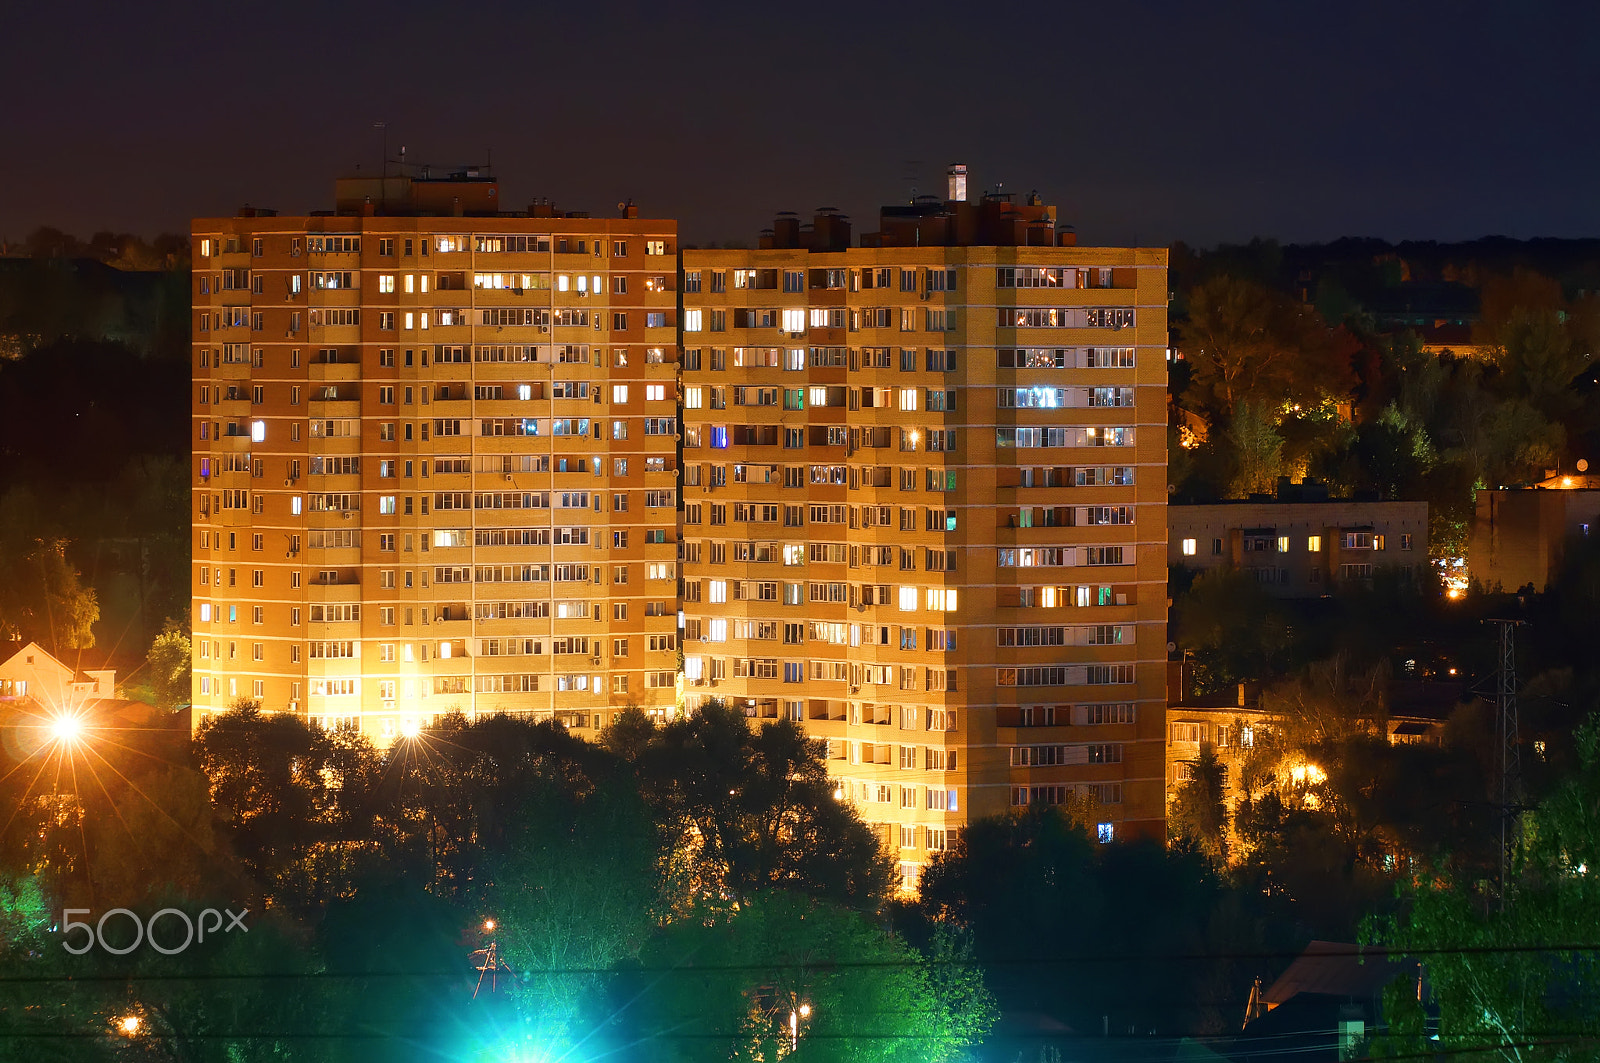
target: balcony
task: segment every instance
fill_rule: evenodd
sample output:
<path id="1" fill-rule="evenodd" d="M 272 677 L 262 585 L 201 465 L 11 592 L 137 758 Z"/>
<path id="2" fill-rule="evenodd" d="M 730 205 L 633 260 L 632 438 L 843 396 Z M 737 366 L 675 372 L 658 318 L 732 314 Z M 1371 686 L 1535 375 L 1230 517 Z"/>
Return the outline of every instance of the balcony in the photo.
<path id="1" fill-rule="evenodd" d="M 314 358 L 308 365 L 308 376 L 311 381 L 345 382 L 358 381 L 361 377 L 361 367 L 358 360 L 353 359 L 346 361 L 324 361 Z"/>

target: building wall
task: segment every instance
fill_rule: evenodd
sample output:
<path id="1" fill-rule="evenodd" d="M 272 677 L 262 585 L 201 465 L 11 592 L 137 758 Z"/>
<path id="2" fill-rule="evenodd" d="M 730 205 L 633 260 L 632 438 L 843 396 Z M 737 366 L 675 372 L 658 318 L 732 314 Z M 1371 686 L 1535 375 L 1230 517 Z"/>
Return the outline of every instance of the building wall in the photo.
<path id="1" fill-rule="evenodd" d="M 1427 502 L 1358 502 L 1334 500 L 1310 503 L 1276 502 L 1270 501 L 1168 506 L 1167 563 L 1201 571 L 1230 567 L 1252 571 L 1273 594 L 1283 597 L 1312 597 L 1331 592 L 1341 581 L 1369 579 L 1375 569 L 1398 567 L 1421 575 L 1429 562 Z"/>
<path id="2" fill-rule="evenodd" d="M 955 827 L 1028 801 L 1061 801 L 1075 786 L 1104 799 L 1101 813 L 1114 832 L 1162 833 L 1162 745 L 1165 696 L 1165 442 L 1166 252 L 1102 248 L 922 246 L 811 252 L 801 249 L 684 252 L 684 646 L 689 703 L 725 697 L 758 718 L 794 717 L 827 742 L 843 796 L 858 802 L 910 876 Z M 1068 269 L 1073 288 L 998 288 L 1000 267 Z M 1019 308 L 1056 308 L 1069 327 L 998 325 Z M 1128 350 L 1127 367 L 1092 368 L 1090 351 Z M 1129 406 L 1089 406 L 1096 389 L 1122 389 Z M 1014 368 L 1016 348 L 1036 350 L 1037 367 Z M 1034 755 L 1047 764 L 1012 767 Z"/>
<path id="3" fill-rule="evenodd" d="M 1538 591 L 1545 590 L 1558 571 L 1567 539 L 1587 534 L 1600 523 L 1600 490 L 1515 489 L 1477 491 L 1468 551 L 1469 577 L 1487 590 L 1515 591 L 1530 584 Z"/>
<path id="4" fill-rule="evenodd" d="M 598 727 L 626 703 L 665 709 L 675 700 L 676 224 L 630 219 L 369 216 L 199 218 L 194 224 L 193 534 L 196 721 L 245 697 L 328 724 L 357 726 L 382 742 L 406 725 L 453 709 L 557 712 L 574 727 Z M 499 237 L 517 237 L 522 250 L 495 250 Z"/>

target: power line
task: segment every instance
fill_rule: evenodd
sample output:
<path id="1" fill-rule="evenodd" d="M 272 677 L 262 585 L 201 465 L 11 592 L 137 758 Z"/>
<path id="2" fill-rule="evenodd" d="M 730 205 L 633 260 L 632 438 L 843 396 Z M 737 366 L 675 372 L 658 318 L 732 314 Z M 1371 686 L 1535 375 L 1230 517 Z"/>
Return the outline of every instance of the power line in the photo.
<path id="1" fill-rule="evenodd" d="M 638 973 L 677 973 L 756 972 L 796 969 L 817 973 L 857 969 L 998 968 L 1130 963 L 1298 959 L 1304 951 L 1263 951 L 1203 953 L 1151 953 L 1131 955 L 1090 955 L 1053 958 L 991 959 L 922 959 L 810 961 L 774 960 L 760 963 L 645 965 L 622 967 L 554 967 L 525 969 L 529 975 L 604 975 Z M 464 973 L 449 971 L 390 971 L 360 972 L 252 972 L 233 974 L 168 974 L 0 975 L 0 984 L 17 983 L 139 981 L 226 981 L 312 979 L 459 978 Z M 1559 943 L 1546 945 L 1489 945 L 1381 950 L 1353 948 L 1316 952 L 1315 958 L 1362 958 L 1381 963 L 1434 956 L 1515 955 L 1550 953 L 1600 953 L 1600 943 Z"/>

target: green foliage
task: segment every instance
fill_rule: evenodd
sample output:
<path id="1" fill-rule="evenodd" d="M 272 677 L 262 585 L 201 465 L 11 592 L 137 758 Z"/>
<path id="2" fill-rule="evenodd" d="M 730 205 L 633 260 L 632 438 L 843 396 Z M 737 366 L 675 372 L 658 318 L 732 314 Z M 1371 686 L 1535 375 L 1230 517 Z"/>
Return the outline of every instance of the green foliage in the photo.
<path id="1" fill-rule="evenodd" d="M 214 718 L 205 724 L 195 739 L 196 760 L 209 781 L 212 802 L 227 823 L 234 852 L 262 889 L 266 901 L 294 910 L 317 906 L 344 892 L 350 864 L 362 847 L 362 792 L 369 773 L 375 769 L 371 746 L 355 732 L 314 730 L 300 718 L 284 714 L 265 714 L 249 706 Z"/>
<path id="2" fill-rule="evenodd" d="M 763 955 L 773 972 L 811 964 L 791 984 L 818 1006 L 809 1053 L 820 1058 L 845 1051 L 841 1033 L 875 1021 L 885 1033 L 867 1055 L 885 1059 L 948 1058 L 981 1036 L 993 1016 L 980 978 L 955 927 L 927 936 L 937 967 L 859 910 L 878 908 L 889 887 L 886 862 L 850 803 L 835 800 L 820 747 L 789 724 L 758 728 L 722 706 L 662 728 L 628 712 L 603 746 L 582 741 L 556 725 L 507 716 L 454 717 L 380 752 L 351 732 L 325 732 L 246 700 L 205 725 L 192 746 L 198 772 L 181 765 L 182 751 L 89 746 L 71 760 L 0 769 L 0 807 L 16 810 L 0 833 L 0 945 L 34 977 L 72 979 L 54 986 L 54 1012 L 25 1011 L 33 997 L 0 984 L 0 1025 L 22 1030 L 43 1060 L 66 1036 L 97 1045 L 115 1017 L 135 1008 L 150 1052 L 194 1061 L 415 1059 L 501 1054 L 508 1040 L 532 1037 L 581 1059 L 605 1057 L 617 1026 L 616 971 L 635 963 L 659 968 L 675 941 L 733 956 Z M 155 952 L 70 958 L 49 926 L 60 907 L 127 907 L 145 916 L 165 906 L 193 912 L 206 905 L 254 911 L 249 931 L 170 958 Z M 490 917 L 503 969 L 476 1002 L 470 955 Z M 769 983 L 746 969 L 720 981 L 715 1006 L 745 1011 Z M 652 980 L 641 1000 L 651 1008 L 682 988 Z M 62 786 L 77 773 L 96 785 Z M 774 953 L 775 937 L 796 951 Z"/>
<path id="3" fill-rule="evenodd" d="M 1025 812 L 971 822 L 948 852 L 938 854 L 923 875 L 920 901 L 907 913 L 912 938 L 920 937 L 916 926 L 942 922 L 970 928 L 976 958 L 986 966 L 986 981 L 1005 1012 L 1046 1014 L 1077 1030 L 1098 1030 L 1104 1016 L 1113 1029 L 1155 1030 L 1159 1035 L 1222 1033 L 1237 1028 L 1240 988 L 1266 968 L 1243 958 L 1284 942 L 1290 932 L 1274 900 L 1255 889 L 1236 890 L 1196 851 L 1140 841 L 1097 845 L 1084 826 L 1093 809 L 1034 806 Z M 1038 1044 L 1004 1042 L 994 1049 L 1012 1059 L 1019 1048 L 1037 1052 Z"/>
<path id="4" fill-rule="evenodd" d="M 1168 810 L 1168 832 L 1171 839 L 1184 841 L 1206 856 L 1217 867 L 1225 866 L 1228 859 L 1229 815 L 1226 802 L 1227 788 L 1227 768 L 1221 761 L 1212 745 L 1207 743 L 1202 745 L 1189 778 L 1180 785 Z"/>
<path id="5" fill-rule="evenodd" d="M 1283 470 L 1283 438 L 1278 434 L 1274 421 L 1261 402 L 1241 402 L 1235 409 L 1227 436 L 1238 464 L 1231 488 L 1232 497 L 1243 498 L 1255 493 L 1272 493 Z"/>
<path id="6" fill-rule="evenodd" d="M 1346 392 L 1352 383 L 1347 351 L 1334 344 L 1332 335 L 1314 310 L 1263 284 L 1220 273 L 1187 292 L 1188 320 L 1180 327 L 1180 344 L 1192 368 L 1192 388 L 1203 406 L 1213 412 L 1215 424 L 1243 403 L 1255 402 L 1273 409 L 1286 402 L 1318 402 L 1324 395 Z"/>
<path id="7" fill-rule="evenodd" d="M 1578 770 L 1552 791 L 1524 821 L 1524 841 L 1501 899 L 1477 881 L 1450 874 L 1420 878 L 1401 893 L 1407 907 L 1393 917 L 1373 919 L 1365 930 L 1370 941 L 1422 961 L 1437 1014 L 1437 1041 L 1422 1008 L 1397 1005 L 1388 1036 L 1379 1041 L 1374 1054 L 1400 1056 L 1420 1051 L 1531 1061 L 1590 1059 L 1600 1033 L 1600 954 L 1594 934 L 1600 920 L 1600 812 L 1600 718 L 1577 731 Z"/>
<path id="8" fill-rule="evenodd" d="M 99 604 L 95 590 L 82 585 L 77 570 L 66 560 L 66 541 L 57 539 L 22 542 L 0 540 L 0 569 L 9 575 L 0 584 L 0 641 L 36 641 L 52 650 L 91 648 L 95 642 L 92 626 L 99 618 Z M 6 515 L 0 513 L 0 521 L 6 521 Z"/>
<path id="9" fill-rule="evenodd" d="M 1291 642 L 1284 610 L 1248 572 L 1215 568 L 1196 577 L 1188 593 L 1174 602 L 1176 641 L 1182 649 L 1192 651 L 1196 665 L 1196 693 L 1206 694 L 1226 690 L 1244 680 L 1273 674 L 1287 663 L 1286 658 Z"/>
<path id="10" fill-rule="evenodd" d="M 619 776 L 579 799 L 570 794 L 546 793 L 530 800 L 507 847 L 486 859 L 485 911 L 494 917 L 503 958 L 520 975 L 515 991 L 533 1037 L 541 1043 L 568 1043 L 577 1037 L 576 1029 L 601 998 L 605 983 L 601 973 L 636 955 L 648 936 L 669 913 L 664 838 L 638 794 Z"/>
<path id="11" fill-rule="evenodd" d="M 146 678 L 159 708 L 174 708 L 189 702 L 192 689 L 192 648 L 190 640 L 170 619 L 159 636 L 154 640 L 146 657 Z"/>
<path id="12" fill-rule="evenodd" d="M 700 888 L 744 895 L 759 889 L 794 889 L 861 908 L 875 908 L 888 894 L 895 876 L 875 837 L 847 803 L 834 798 L 836 783 L 828 777 L 822 742 L 808 738 L 798 724 L 785 720 L 754 728 L 739 710 L 713 701 L 694 714 L 669 721 L 641 751 L 637 762 L 645 795 L 681 842 L 679 854 L 688 877 Z"/>
<path id="13" fill-rule="evenodd" d="M 641 953 L 638 975 L 624 981 L 622 999 L 632 1005 L 625 1019 L 652 1048 L 652 1058 L 675 1061 L 730 1060 L 752 1063 L 785 1055 L 798 1061 L 943 1061 L 956 1059 L 987 1030 L 994 1018 L 992 1001 L 976 977 L 947 971 L 935 974 L 927 961 L 894 935 L 859 913 L 793 892 L 772 892 L 733 907 L 710 907 L 665 927 Z M 942 930 L 936 958 L 959 965 L 965 954 L 956 937 Z M 792 1030 L 797 1050 L 789 1054 Z"/>

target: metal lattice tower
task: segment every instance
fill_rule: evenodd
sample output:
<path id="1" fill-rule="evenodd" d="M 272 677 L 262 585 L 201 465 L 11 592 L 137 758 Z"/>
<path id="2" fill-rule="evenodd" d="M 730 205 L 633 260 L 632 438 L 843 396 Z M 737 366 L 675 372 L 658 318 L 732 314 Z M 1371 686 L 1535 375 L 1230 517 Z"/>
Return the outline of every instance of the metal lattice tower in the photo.
<path id="1" fill-rule="evenodd" d="M 1499 746 L 1499 780 L 1498 795 L 1500 830 L 1500 892 L 1503 905 L 1515 848 L 1520 840 L 1520 813 L 1523 800 L 1515 654 L 1515 630 L 1523 621 L 1512 619 L 1490 619 L 1485 622 L 1499 627 L 1499 666 L 1497 670 L 1497 735 Z"/>

